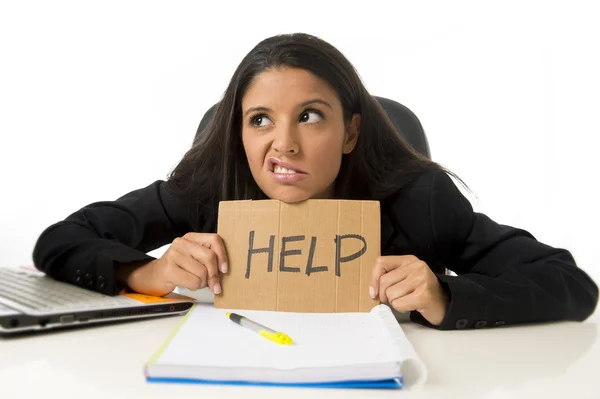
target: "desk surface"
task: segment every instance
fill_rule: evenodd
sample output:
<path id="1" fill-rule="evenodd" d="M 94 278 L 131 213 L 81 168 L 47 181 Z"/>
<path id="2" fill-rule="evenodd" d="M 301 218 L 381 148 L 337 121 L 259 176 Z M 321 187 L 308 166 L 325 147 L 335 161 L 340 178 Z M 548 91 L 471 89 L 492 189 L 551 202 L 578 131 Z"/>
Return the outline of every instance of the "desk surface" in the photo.
<path id="1" fill-rule="evenodd" d="M 428 368 L 429 376 L 424 388 L 412 392 L 392 391 L 330 390 L 280 388 L 159 384 L 148 384 L 143 377 L 143 365 L 166 338 L 179 321 L 180 317 L 173 317 L 52 332 L 15 338 L 0 339 L 0 397 L 48 397 L 67 398 L 83 396 L 87 399 L 100 398 L 220 398 L 259 398 L 290 399 L 311 397 L 344 398 L 368 397 L 373 398 L 404 396 L 414 398 L 562 398 L 600 398 L 599 374 L 600 366 L 600 340 L 598 333 L 600 322 L 597 313 L 584 323 L 555 323 L 543 325 L 460 331 L 437 331 L 408 322 L 401 323 L 403 329 Z"/>

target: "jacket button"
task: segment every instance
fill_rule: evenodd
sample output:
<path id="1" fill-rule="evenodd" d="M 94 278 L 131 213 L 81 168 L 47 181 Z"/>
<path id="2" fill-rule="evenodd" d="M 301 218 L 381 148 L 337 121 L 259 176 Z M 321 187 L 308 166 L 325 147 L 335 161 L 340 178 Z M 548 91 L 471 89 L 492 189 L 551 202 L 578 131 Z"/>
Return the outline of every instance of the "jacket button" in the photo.
<path id="1" fill-rule="evenodd" d="M 468 320 L 466 319 L 459 319 L 456 323 L 455 325 L 457 329 L 465 329 L 468 324 Z"/>
<path id="2" fill-rule="evenodd" d="M 477 321 L 474 326 L 476 328 L 483 328 L 487 326 L 487 322 L 485 321 Z"/>
<path id="3" fill-rule="evenodd" d="M 85 275 L 85 279 L 88 285 L 92 285 L 93 283 L 93 277 L 91 273 L 88 273 Z"/>
<path id="4" fill-rule="evenodd" d="M 81 272 L 78 268 L 78 270 L 76 270 L 75 275 L 75 281 L 78 283 L 82 282 L 81 281 Z"/>
<path id="5" fill-rule="evenodd" d="M 502 320 L 500 320 L 493 323 L 494 328 L 495 327 L 506 325 L 506 322 Z"/>
<path id="6" fill-rule="evenodd" d="M 100 289 L 104 288 L 106 284 L 106 280 L 104 276 L 99 276 L 97 279 L 98 285 Z"/>

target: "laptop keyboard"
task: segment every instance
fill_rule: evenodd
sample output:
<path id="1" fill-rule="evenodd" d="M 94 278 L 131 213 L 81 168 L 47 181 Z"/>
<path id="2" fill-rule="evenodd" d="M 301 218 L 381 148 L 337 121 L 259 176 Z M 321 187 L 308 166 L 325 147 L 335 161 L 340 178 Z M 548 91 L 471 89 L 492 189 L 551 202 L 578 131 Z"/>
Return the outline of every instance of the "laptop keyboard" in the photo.
<path id="1" fill-rule="evenodd" d="M 120 302 L 116 298 L 87 290 L 76 286 L 54 280 L 38 272 L 31 272 L 19 269 L 5 268 L 0 267 L 0 301 L 26 313 L 58 313 L 66 311 L 83 310 L 91 308 L 119 306 Z"/>

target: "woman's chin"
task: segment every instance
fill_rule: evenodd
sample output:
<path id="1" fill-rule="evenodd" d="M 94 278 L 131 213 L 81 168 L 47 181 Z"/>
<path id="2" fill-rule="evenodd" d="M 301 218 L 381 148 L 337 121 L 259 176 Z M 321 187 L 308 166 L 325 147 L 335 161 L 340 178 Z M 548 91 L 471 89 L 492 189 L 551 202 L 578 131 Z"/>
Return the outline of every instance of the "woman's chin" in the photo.
<path id="1" fill-rule="evenodd" d="M 295 203 L 299 203 L 307 200 L 311 198 L 308 196 L 301 196 L 295 195 L 287 196 L 289 195 L 284 195 L 282 196 L 278 196 L 271 199 L 274 199 L 279 200 L 283 202 L 291 204 Z"/>
<path id="2" fill-rule="evenodd" d="M 333 198 L 333 185 L 324 190 L 307 187 L 307 185 L 298 185 L 292 184 L 286 185 L 282 185 L 263 187 L 263 192 L 271 199 L 279 200 L 286 203 L 296 203 L 305 201 L 311 199 L 324 199 Z"/>
<path id="3" fill-rule="evenodd" d="M 305 201 L 311 198 L 311 194 L 293 187 L 286 187 L 282 189 L 272 193 L 268 196 L 272 199 L 276 199 L 286 203 L 296 203 Z"/>

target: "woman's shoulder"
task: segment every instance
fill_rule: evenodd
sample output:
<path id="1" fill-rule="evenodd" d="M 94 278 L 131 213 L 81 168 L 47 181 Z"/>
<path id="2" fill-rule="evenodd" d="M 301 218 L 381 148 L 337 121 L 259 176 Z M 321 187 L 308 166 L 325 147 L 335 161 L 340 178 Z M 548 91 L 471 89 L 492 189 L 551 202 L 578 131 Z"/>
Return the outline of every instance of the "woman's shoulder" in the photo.
<path id="1" fill-rule="evenodd" d="M 401 206 L 405 207 L 408 205 L 416 207 L 429 206 L 432 201 L 438 201 L 441 199 L 451 199 L 458 200 L 462 205 L 468 201 L 448 172 L 436 169 L 424 171 L 414 176 L 405 184 L 383 200 L 381 205 L 386 209 L 392 210 Z"/>
<path id="2" fill-rule="evenodd" d="M 390 245 L 395 244 L 391 241 L 405 241 L 426 250 L 434 245 L 436 232 L 441 233 L 446 230 L 461 230 L 460 233 L 466 233 L 462 230 L 468 229 L 473 217 L 473 209 L 468 199 L 462 194 L 457 185 L 447 172 L 440 170 L 423 171 L 409 182 L 385 199 L 380 202 L 382 233 L 382 243 Z"/>

